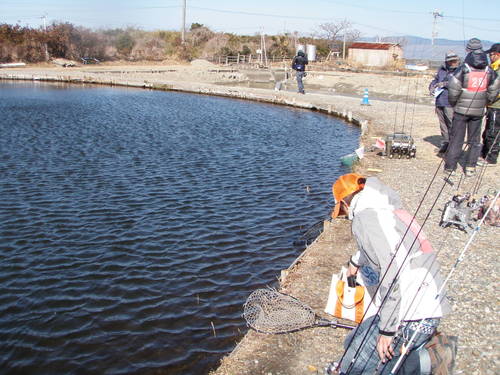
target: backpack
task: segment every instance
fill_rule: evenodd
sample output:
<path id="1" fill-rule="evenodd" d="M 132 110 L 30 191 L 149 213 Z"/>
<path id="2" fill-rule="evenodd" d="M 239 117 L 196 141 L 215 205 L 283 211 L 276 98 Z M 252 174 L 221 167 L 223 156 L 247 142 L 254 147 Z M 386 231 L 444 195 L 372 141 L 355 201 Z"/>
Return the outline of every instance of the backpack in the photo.
<path id="1" fill-rule="evenodd" d="M 477 217 L 478 220 L 482 219 L 486 212 L 489 214 L 485 217 L 484 223 L 496 227 L 500 227 L 500 199 L 497 199 L 496 202 L 492 199 L 488 198 L 480 208 Z M 489 213 L 488 209 L 491 206 Z"/>
<path id="2" fill-rule="evenodd" d="M 294 58 L 292 65 L 292 69 L 294 70 L 303 71 L 305 67 L 303 64 L 298 63 L 296 58 Z"/>

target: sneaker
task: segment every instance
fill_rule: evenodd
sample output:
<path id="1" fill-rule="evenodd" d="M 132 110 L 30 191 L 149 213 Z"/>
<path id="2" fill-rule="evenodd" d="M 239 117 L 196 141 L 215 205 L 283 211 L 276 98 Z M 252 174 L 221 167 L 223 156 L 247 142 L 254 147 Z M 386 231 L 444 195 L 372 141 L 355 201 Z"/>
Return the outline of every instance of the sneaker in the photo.
<path id="1" fill-rule="evenodd" d="M 337 369 L 339 367 L 339 363 L 337 362 L 331 362 L 325 367 L 324 372 L 325 375 L 333 375 L 338 374 Z"/>
<path id="2" fill-rule="evenodd" d="M 492 166 L 496 163 L 489 162 L 488 160 L 484 159 L 479 159 L 477 163 L 478 166 L 485 167 Z"/>
<path id="3" fill-rule="evenodd" d="M 453 169 L 449 169 L 445 168 L 443 171 L 444 175 L 449 176 L 454 176 L 456 175 L 456 171 Z"/>
<path id="4" fill-rule="evenodd" d="M 474 167 L 466 167 L 465 170 L 465 176 L 468 177 L 474 177 L 476 174 L 476 168 Z"/>

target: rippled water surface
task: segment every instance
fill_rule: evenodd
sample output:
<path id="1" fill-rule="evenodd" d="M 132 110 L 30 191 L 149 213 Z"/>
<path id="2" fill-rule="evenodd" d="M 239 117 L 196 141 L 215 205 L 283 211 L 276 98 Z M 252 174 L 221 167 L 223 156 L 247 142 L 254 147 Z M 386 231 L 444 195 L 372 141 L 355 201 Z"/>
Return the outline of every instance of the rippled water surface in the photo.
<path id="1" fill-rule="evenodd" d="M 216 366 L 221 356 L 231 350 L 246 328 L 241 316 L 243 302 L 253 289 L 274 284 L 280 270 L 287 267 L 304 248 L 293 244 L 309 227 L 328 214 L 331 204 L 330 183 L 343 172 L 338 157 L 352 151 L 358 143 L 359 129 L 318 113 L 229 99 L 173 93 L 97 87 L 61 86 L 26 83 L 0 83 L 0 373 L 34 374 L 204 374 Z"/>

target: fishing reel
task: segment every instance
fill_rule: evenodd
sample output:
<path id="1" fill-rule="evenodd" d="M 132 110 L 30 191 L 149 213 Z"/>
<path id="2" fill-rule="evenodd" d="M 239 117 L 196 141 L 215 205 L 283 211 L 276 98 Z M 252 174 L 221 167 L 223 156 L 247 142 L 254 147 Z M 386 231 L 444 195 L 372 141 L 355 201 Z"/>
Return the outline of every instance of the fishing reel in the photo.
<path id="1" fill-rule="evenodd" d="M 440 223 L 440 226 L 444 228 L 454 225 L 463 231 L 468 232 L 472 230 L 472 226 L 471 224 L 473 216 L 473 212 L 482 207 L 487 200 L 487 197 L 483 197 L 478 200 L 469 193 L 466 193 L 462 195 L 457 193 L 453 196 L 451 200 L 445 204 Z"/>
<path id="2" fill-rule="evenodd" d="M 384 155 L 390 158 L 414 158 L 416 155 L 416 148 L 413 137 L 405 133 L 395 133 L 386 136 L 385 141 L 385 148 Z"/>

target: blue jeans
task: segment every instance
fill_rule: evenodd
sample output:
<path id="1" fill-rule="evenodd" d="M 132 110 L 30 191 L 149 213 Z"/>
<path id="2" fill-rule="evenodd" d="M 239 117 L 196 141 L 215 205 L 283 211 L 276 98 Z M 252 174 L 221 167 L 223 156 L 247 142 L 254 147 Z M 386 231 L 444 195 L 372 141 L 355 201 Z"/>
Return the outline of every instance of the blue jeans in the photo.
<path id="1" fill-rule="evenodd" d="M 301 93 L 305 93 L 304 90 L 304 86 L 302 81 L 305 74 L 305 72 L 303 71 L 296 71 L 296 76 L 298 88 L 298 92 Z"/>
<path id="2" fill-rule="evenodd" d="M 364 321 L 354 330 L 347 336 L 344 342 L 344 346 L 347 351 L 340 365 L 340 373 L 352 375 L 363 374 L 374 374 L 379 365 L 377 374 L 389 374 L 399 358 L 403 341 L 402 337 L 409 339 L 412 337 L 415 331 L 406 327 L 402 328 L 400 334 L 395 337 L 393 344 L 395 354 L 392 359 L 384 364 L 381 363 L 376 347 L 377 341 L 379 334 L 379 316 L 373 316 Z M 411 349 L 420 348 L 423 344 L 429 340 L 432 334 L 417 333 Z M 397 374 L 419 374 L 420 370 L 408 368 L 411 363 L 408 361 L 404 361 L 398 370 Z M 356 360 L 351 364 L 356 352 L 361 344 L 362 346 Z M 363 345 L 363 339 L 367 331 L 369 332 L 366 338 Z M 373 325 L 370 326 L 373 321 Z"/>

